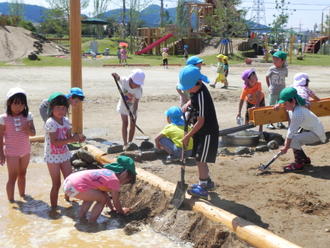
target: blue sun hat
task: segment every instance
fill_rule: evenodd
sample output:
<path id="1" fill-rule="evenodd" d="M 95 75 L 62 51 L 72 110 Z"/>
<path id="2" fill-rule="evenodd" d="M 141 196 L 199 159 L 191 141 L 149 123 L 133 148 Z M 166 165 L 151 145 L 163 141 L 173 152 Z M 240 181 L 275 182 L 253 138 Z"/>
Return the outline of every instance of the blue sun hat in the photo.
<path id="1" fill-rule="evenodd" d="M 205 61 L 197 56 L 192 56 L 188 58 L 186 62 L 186 65 L 194 65 L 204 62 L 202 61 Z"/>
<path id="2" fill-rule="evenodd" d="M 65 96 L 68 98 L 69 98 L 73 96 L 74 95 L 82 97 L 85 97 L 84 93 L 81 88 L 77 87 L 74 87 L 70 89 L 70 93 Z"/>
<path id="3" fill-rule="evenodd" d="M 208 78 L 200 72 L 199 68 L 198 68 L 194 66 L 188 65 L 181 69 L 181 70 L 179 74 L 179 82 L 177 86 L 178 89 L 181 90 L 188 90 L 194 87 L 199 80 L 201 80 L 205 82 L 209 82 Z"/>
<path id="4" fill-rule="evenodd" d="M 181 109 L 177 106 L 173 106 L 171 107 L 165 111 L 165 115 L 170 118 L 171 123 L 175 124 L 176 125 L 180 126 L 184 125 L 183 113 Z"/>

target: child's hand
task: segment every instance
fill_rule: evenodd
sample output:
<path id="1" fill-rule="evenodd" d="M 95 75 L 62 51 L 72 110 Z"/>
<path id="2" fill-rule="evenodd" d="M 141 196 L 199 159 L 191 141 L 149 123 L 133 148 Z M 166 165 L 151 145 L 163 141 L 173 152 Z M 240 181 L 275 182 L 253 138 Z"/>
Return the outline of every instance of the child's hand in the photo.
<path id="1" fill-rule="evenodd" d="M 187 135 L 185 136 L 184 137 L 182 141 L 183 147 L 187 147 L 189 142 L 190 137 Z"/>
<path id="2" fill-rule="evenodd" d="M 76 133 L 76 135 L 75 133 L 72 137 L 73 142 L 79 142 L 80 136 L 80 135 Z"/>
<path id="3" fill-rule="evenodd" d="M 281 105 L 282 104 L 278 104 L 274 105 L 274 110 L 276 110 L 276 111 L 280 109 Z"/>
<path id="4" fill-rule="evenodd" d="M 125 215 L 131 211 L 131 209 L 129 208 L 124 207 L 123 209 L 122 207 L 123 213 L 121 213 Z"/>
<path id="5" fill-rule="evenodd" d="M 84 142 L 86 140 L 86 136 L 82 135 L 84 134 L 79 134 L 79 142 Z"/>
<path id="6" fill-rule="evenodd" d="M 118 82 L 120 80 L 120 76 L 116 73 L 112 73 L 112 75 Z"/>

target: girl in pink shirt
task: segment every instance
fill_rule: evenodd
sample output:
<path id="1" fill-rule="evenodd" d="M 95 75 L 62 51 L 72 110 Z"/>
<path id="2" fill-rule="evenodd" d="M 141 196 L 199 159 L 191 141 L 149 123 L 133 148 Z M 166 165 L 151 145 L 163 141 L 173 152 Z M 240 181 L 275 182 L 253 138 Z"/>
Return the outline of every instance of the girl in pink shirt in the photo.
<path id="1" fill-rule="evenodd" d="M 17 179 L 17 181 L 20 197 L 25 197 L 26 173 L 30 158 L 30 147 L 29 136 L 34 136 L 36 132 L 33 122 L 33 119 L 28 107 L 26 94 L 24 90 L 20 88 L 11 88 L 7 94 L 7 108 L 6 113 L 0 116 L 0 164 L 3 165 L 7 159 L 8 179 L 6 187 L 8 200 L 13 203 L 14 199 L 15 184 Z"/>
<path id="2" fill-rule="evenodd" d="M 64 180 L 64 190 L 65 194 L 71 197 L 74 197 L 83 201 L 79 211 L 79 218 L 85 218 L 88 211 L 95 200 L 96 203 L 93 207 L 89 218 L 89 222 L 95 222 L 100 215 L 105 205 L 108 205 L 112 210 L 116 210 L 120 214 L 127 214 L 131 209 L 122 207 L 119 199 L 120 195 L 120 187 L 122 184 L 135 183 L 136 175 L 134 162 L 131 158 L 124 156 L 119 156 L 116 163 L 105 165 L 105 168 L 99 169 L 80 171 L 71 174 Z M 113 208 L 111 201 L 111 197 L 115 208 Z M 108 195 L 108 191 L 112 196 Z"/>

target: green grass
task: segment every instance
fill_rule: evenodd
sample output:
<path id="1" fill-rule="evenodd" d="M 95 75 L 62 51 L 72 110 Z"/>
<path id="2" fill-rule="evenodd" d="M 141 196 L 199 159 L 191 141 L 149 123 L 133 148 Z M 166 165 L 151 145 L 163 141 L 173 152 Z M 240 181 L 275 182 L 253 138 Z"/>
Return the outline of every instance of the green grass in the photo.
<path id="1" fill-rule="evenodd" d="M 330 66 L 330 55 L 309 54 L 304 54 L 304 59 L 302 60 L 297 60 L 296 56 L 293 57 L 292 62 L 293 65 L 312 66 Z M 288 63 L 290 63 L 290 58 L 288 58 Z"/>

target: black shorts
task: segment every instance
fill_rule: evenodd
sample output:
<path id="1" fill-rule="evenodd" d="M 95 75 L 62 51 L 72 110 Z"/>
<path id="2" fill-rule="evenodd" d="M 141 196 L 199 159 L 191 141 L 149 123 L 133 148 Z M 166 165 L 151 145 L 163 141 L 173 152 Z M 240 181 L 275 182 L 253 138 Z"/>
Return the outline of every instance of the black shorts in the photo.
<path id="1" fill-rule="evenodd" d="M 218 132 L 213 134 L 198 135 L 194 135 L 193 140 L 193 149 L 192 156 L 196 158 L 196 161 L 206 163 L 214 163 L 216 159 L 218 147 L 219 137 Z"/>
<path id="2" fill-rule="evenodd" d="M 168 65 L 168 59 L 166 58 L 164 59 L 163 60 L 163 65 Z"/>

